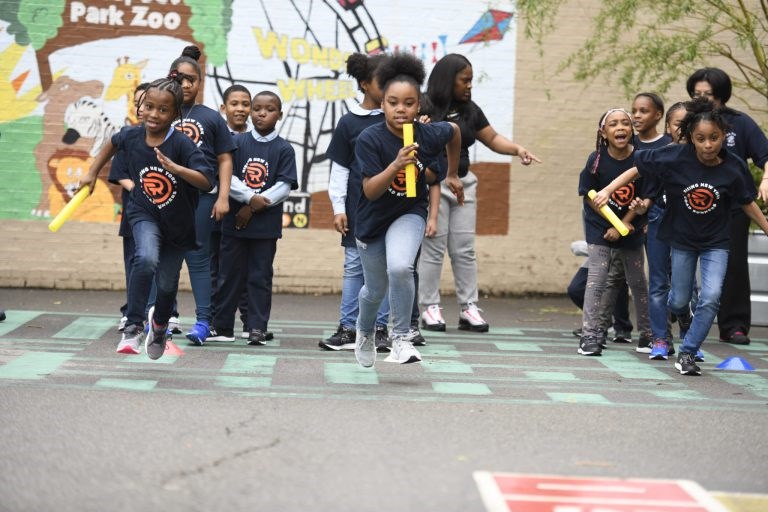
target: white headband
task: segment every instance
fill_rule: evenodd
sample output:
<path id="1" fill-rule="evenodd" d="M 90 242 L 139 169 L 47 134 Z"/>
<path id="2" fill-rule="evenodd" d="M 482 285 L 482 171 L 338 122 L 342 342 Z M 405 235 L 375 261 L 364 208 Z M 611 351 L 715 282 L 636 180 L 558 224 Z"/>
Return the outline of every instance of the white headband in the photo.
<path id="1" fill-rule="evenodd" d="M 607 118 L 611 113 L 617 112 L 621 112 L 625 114 L 630 120 L 631 122 L 632 118 L 631 115 L 627 111 L 622 108 L 612 108 L 607 111 L 601 120 L 599 125 L 599 129 L 603 128 Z"/>

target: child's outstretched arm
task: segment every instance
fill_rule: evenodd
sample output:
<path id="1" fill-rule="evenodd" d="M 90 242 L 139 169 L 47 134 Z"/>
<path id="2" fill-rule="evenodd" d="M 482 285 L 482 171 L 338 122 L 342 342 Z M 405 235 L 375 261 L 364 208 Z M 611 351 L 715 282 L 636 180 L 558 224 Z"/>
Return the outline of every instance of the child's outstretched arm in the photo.
<path id="1" fill-rule="evenodd" d="M 98 176 L 101 170 L 108 161 L 113 157 L 116 152 L 116 149 L 113 145 L 110 139 L 107 139 L 104 145 L 94 159 L 90 167 L 88 172 L 81 182 L 81 184 L 78 188 L 78 191 L 85 186 L 89 186 L 90 190 L 89 195 L 93 193 Z"/>
<path id="2" fill-rule="evenodd" d="M 447 175 L 445 179 L 445 183 L 456 197 L 459 205 L 464 205 L 464 195 L 463 184 L 458 175 L 458 166 L 460 157 L 461 143 L 461 137 L 460 130 L 457 124 L 453 123 L 449 123 L 453 129 L 453 135 L 446 148 L 448 168 Z"/>
<path id="3" fill-rule="evenodd" d="M 441 187 L 439 181 L 429 185 L 429 201 L 428 216 L 425 234 L 426 237 L 431 238 L 437 234 L 438 216 L 441 197 Z"/>
<path id="4" fill-rule="evenodd" d="M 760 209 L 754 201 L 742 206 L 743 211 L 761 228 L 766 235 L 768 235 L 768 221 Z"/>
<path id="5" fill-rule="evenodd" d="M 212 186 L 207 177 L 201 172 L 177 164 L 164 155 L 158 148 L 155 148 L 155 153 L 160 164 L 169 172 L 180 177 L 192 185 L 204 191 L 210 191 Z"/>
<path id="6" fill-rule="evenodd" d="M 597 192 L 597 194 L 593 200 L 594 205 L 599 208 L 607 204 L 611 195 L 618 189 L 629 184 L 640 176 L 637 167 L 632 167 L 617 177 L 603 189 Z"/>
<path id="7" fill-rule="evenodd" d="M 211 213 L 211 217 L 219 221 L 229 212 L 229 196 L 232 173 L 232 154 L 228 152 L 217 155 L 219 178 L 219 183 L 218 196 Z"/>
<path id="8" fill-rule="evenodd" d="M 515 143 L 497 132 L 491 125 L 489 125 L 477 132 L 477 139 L 493 151 L 497 153 L 518 156 L 523 165 L 529 165 L 533 162 L 541 163 L 541 160 L 525 148 L 519 144 Z"/>

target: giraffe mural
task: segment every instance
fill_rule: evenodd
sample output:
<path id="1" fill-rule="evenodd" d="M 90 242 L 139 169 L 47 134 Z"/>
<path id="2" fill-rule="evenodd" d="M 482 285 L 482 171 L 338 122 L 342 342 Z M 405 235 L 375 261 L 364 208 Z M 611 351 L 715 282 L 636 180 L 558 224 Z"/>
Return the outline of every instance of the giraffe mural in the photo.
<path id="1" fill-rule="evenodd" d="M 133 103 L 133 97 L 135 89 L 142 82 L 142 71 L 146 66 L 148 61 L 147 59 L 137 62 L 130 62 L 129 57 L 117 58 L 118 65 L 113 74 L 112 79 L 107 89 L 103 98 L 106 101 L 115 101 L 125 97 L 127 102 L 127 111 L 125 119 L 125 124 L 130 125 L 136 125 L 138 121 Z"/>

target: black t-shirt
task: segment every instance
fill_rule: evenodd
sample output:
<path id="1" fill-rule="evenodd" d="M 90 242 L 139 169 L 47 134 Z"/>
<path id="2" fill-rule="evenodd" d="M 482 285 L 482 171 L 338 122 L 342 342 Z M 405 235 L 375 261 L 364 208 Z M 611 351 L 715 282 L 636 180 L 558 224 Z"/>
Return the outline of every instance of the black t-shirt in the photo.
<path id="1" fill-rule="evenodd" d="M 656 175 L 662 182 L 667 201 L 666 213 L 659 228 L 658 237 L 672 247 L 685 250 L 727 249 L 729 245 L 731 211 L 733 207 L 753 202 L 755 195 L 746 184 L 752 182 L 746 163 L 740 158 L 723 148 L 720 154 L 723 163 L 715 166 L 706 166 L 697 159 L 694 144 L 677 144 L 653 150 L 636 152 L 635 163 L 641 175 Z"/>
<path id="2" fill-rule="evenodd" d="M 132 237 L 131 229 L 127 219 L 126 211 L 130 200 L 130 194 L 118 181 L 122 179 L 131 179 L 125 166 L 125 157 L 122 150 L 118 150 L 112 158 L 108 180 L 111 183 L 121 186 L 121 193 L 122 213 L 119 228 L 118 235 L 122 237 Z"/>
<path id="3" fill-rule="evenodd" d="M 448 112 L 445 121 L 449 121 L 458 124 L 461 132 L 461 148 L 458 171 L 459 178 L 463 178 L 469 173 L 470 161 L 468 148 L 474 144 L 477 132 L 490 125 L 490 124 L 480 107 L 470 100 L 469 104 L 467 108 L 471 111 L 471 116 L 466 116 L 472 120 L 470 125 L 468 119 L 460 117 L 459 112 L 455 109 Z"/>
<path id="4" fill-rule="evenodd" d="M 289 184 L 292 190 L 298 188 L 296 161 L 294 149 L 287 141 L 279 136 L 268 142 L 257 141 L 251 131 L 233 136 L 237 147 L 233 155 L 233 177 L 240 180 L 249 188 L 258 193 L 262 193 L 281 181 Z M 282 231 L 283 209 L 278 205 L 272 206 L 254 214 L 244 229 L 235 230 L 235 216 L 243 204 L 230 199 L 230 211 L 224 218 L 222 224 L 222 233 L 226 236 L 259 239 L 274 239 L 281 238 Z"/>
<path id="5" fill-rule="evenodd" d="M 185 106 L 182 109 L 182 120 L 175 121 L 172 126 L 187 135 L 203 153 L 214 173 L 215 180 L 213 184 L 218 186 L 218 155 L 233 151 L 235 147 L 230 130 L 220 113 L 202 104 L 197 104 L 189 107 Z"/>
<path id="6" fill-rule="evenodd" d="M 655 204 L 664 209 L 665 201 L 661 183 L 656 176 L 644 176 L 645 184 L 645 194 L 644 198 L 649 198 L 653 200 Z M 636 134 L 633 138 L 633 145 L 636 151 L 641 150 L 657 149 L 672 143 L 672 137 L 666 133 L 654 141 L 646 142 L 641 141 Z"/>
<path id="7" fill-rule="evenodd" d="M 342 236 L 342 245 L 346 247 L 355 247 L 355 236 L 356 212 L 361 192 L 362 182 L 362 176 L 355 157 L 355 147 L 360 133 L 369 126 L 384 122 L 384 114 L 374 115 L 360 115 L 350 112 L 341 117 L 335 129 L 326 153 L 329 159 L 348 169 L 349 173 L 345 203 L 345 209 L 347 217 L 348 233 Z"/>
<path id="8" fill-rule="evenodd" d="M 390 225 L 400 216 L 411 213 L 426 219 L 428 203 L 428 188 L 423 171 L 425 167 L 436 164 L 439 155 L 453 136 L 453 128 L 448 122 L 437 122 L 429 124 L 414 123 L 414 139 L 419 145 L 418 152 L 416 197 L 406 198 L 405 169 L 401 170 L 384 193 L 375 200 L 370 200 L 361 192 L 357 212 L 356 238 L 364 242 L 369 242 L 385 234 Z M 363 178 L 374 176 L 382 172 L 394 161 L 403 145 L 403 139 L 395 135 L 388 130 L 385 123 L 378 123 L 364 130 L 359 136 L 355 150 L 357 164 Z"/>
<path id="9" fill-rule="evenodd" d="M 593 166 L 597 153 L 593 152 L 589 157 L 586 165 L 580 174 L 578 190 L 579 195 L 585 197 L 583 208 L 586 241 L 590 244 L 609 246 L 613 248 L 623 248 L 632 249 L 642 246 L 642 227 L 645 223 L 645 215 L 636 216 L 632 223 L 635 228 L 634 232 L 620 238 L 614 242 L 607 241 L 603 237 L 606 231 L 613 226 L 590 206 L 586 197 L 589 190 L 599 191 L 621 174 L 634 166 L 634 153 L 623 160 L 615 160 L 608 152 L 607 147 L 603 146 L 600 151 L 600 159 L 597 170 L 594 174 L 590 172 Z M 629 212 L 629 205 L 635 197 L 644 197 L 643 180 L 639 179 L 632 183 L 615 191 L 610 198 L 608 205 L 613 212 L 621 219 Z"/>
<path id="10" fill-rule="evenodd" d="M 768 161 L 768 139 L 760 128 L 751 117 L 735 110 L 734 114 L 726 113 L 724 116 L 730 126 L 725 135 L 725 145 L 726 149 L 745 161 L 751 159 L 754 164 L 762 169 Z"/>
<path id="11" fill-rule="evenodd" d="M 180 177 L 171 173 L 163 168 L 158 161 L 153 147 L 148 146 L 145 141 L 147 135 L 143 125 L 123 129 L 112 137 L 111 142 L 118 151 L 122 151 L 127 175 L 135 184 L 124 213 L 132 227 L 138 221 L 147 220 L 158 224 L 166 241 L 180 249 L 193 249 L 197 247 L 195 231 L 195 211 L 199 195 L 198 189 Z M 211 184 L 214 180 L 214 173 L 202 153 L 187 137 L 175 130 L 171 130 L 168 137 L 158 147 L 163 154 L 177 164 L 203 173 Z"/>

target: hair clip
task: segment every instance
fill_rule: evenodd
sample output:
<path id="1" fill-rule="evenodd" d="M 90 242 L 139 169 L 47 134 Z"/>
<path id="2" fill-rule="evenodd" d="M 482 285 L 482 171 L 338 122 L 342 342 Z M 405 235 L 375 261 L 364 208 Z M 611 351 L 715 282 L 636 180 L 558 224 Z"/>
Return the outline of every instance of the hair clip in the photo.
<path id="1" fill-rule="evenodd" d="M 175 70 L 171 70 L 166 78 L 173 79 L 177 78 L 179 74 L 178 70 L 174 69 Z"/>

